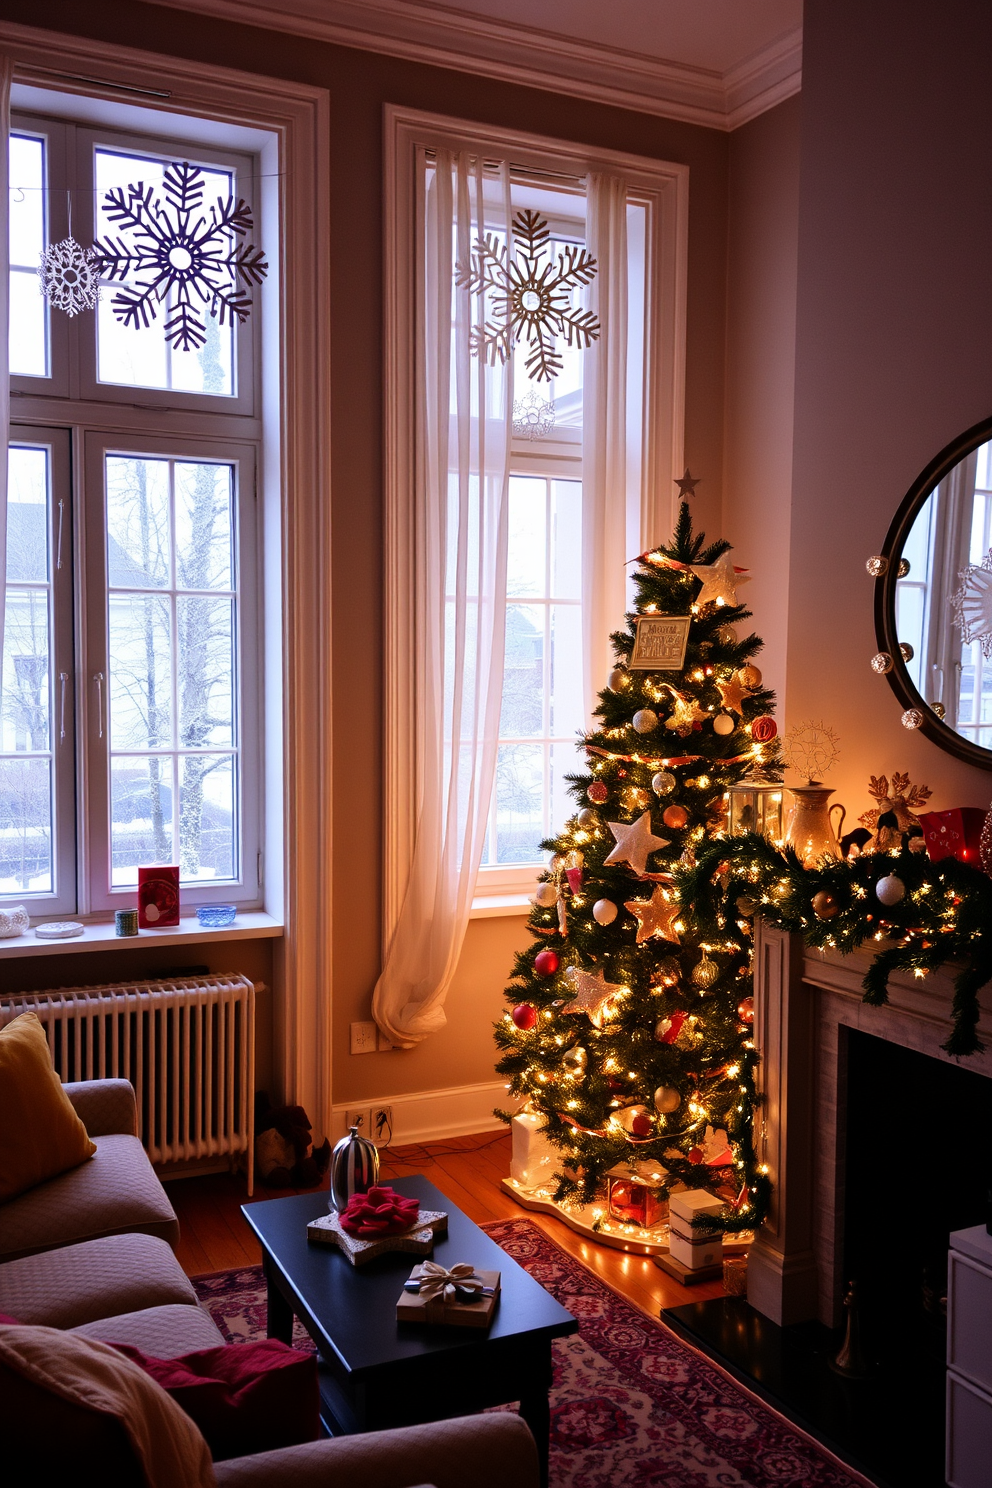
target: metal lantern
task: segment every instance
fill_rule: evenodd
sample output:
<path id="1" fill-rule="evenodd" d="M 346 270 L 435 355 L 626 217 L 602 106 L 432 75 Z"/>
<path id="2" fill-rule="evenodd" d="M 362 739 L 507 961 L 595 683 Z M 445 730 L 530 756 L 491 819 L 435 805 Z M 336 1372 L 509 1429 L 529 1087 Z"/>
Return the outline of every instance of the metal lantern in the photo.
<path id="1" fill-rule="evenodd" d="M 379 1154 L 375 1145 L 370 1139 L 359 1136 L 357 1126 L 352 1126 L 348 1135 L 340 1140 L 333 1149 L 330 1165 L 329 1209 L 343 1211 L 354 1193 L 366 1193 L 379 1179 Z"/>
<path id="2" fill-rule="evenodd" d="M 783 810 L 783 785 L 775 783 L 768 783 L 745 779 L 728 787 L 729 806 L 728 827 L 731 836 L 753 831 L 762 834 L 775 846 L 780 846 L 784 835 Z"/>

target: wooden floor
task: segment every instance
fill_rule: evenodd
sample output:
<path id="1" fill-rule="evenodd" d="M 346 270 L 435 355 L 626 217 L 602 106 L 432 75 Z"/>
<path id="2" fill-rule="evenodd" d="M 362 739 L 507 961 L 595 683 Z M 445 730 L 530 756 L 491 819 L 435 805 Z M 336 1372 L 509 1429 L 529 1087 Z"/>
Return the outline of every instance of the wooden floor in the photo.
<path id="1" fill-rule="evenodd" d="M 386 1180 L 421 1172 L 477 1224 L 527 1216 L 557 1243 L 635 1305 L 656 1317 L 661 1309 L 723 1295 L 723 1288 L 717 1280 L 685 1288 L 665 1275 L 648 1258 L 633 1256 L 590 1241 L 575 1233 L 556 1218 L 525 1211 L 500 1186 L 500 1180 L 509 1173 L 510 1135 L 485 1133 L 426 1146 L 384 1149 L 380 1176 Z M 189 1276 L 259 1263 L 260 1250 L 239 1209 L 247 1199 L 244 1178 L 217 1175 L 170 1181 L 167 1190 L 181 1222 L 179 1258 Z M 287 1192 L 256 1188 L 252 1202 L 283 1196 Z"/>

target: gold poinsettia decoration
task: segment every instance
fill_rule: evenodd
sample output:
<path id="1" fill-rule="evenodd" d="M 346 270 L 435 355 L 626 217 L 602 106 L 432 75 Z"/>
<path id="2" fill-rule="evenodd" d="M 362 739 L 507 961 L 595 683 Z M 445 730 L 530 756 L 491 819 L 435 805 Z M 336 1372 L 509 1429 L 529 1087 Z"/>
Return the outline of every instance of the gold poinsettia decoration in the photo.
<path id="1" fill-rule="evenodd" d="M 893 773 L 891 784 L 885 775 L 870 778 L 868 792 L 879 804 L 860 816 L 859 821 L 873 832 L 873 836 L 865 851 L 885 851 L 895 844 L 901 834 L 917 824 L 915 809 L 922 806 L 930 799 L 932 792 L 927 785 L 911 785 L 908 773 Z M 888 813 L 895 814 L 896 826 L 887 825 L 879 828 L 879 818 Z"/>

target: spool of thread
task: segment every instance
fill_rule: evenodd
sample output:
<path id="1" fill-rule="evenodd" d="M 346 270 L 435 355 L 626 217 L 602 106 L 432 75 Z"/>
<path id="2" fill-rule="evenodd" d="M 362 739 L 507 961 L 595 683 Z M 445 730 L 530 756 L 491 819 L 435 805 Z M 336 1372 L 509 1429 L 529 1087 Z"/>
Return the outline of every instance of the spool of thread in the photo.
<path id="1" fill-rule="evenodd" d="M 136 908 L 120 909 L 115 912 L 115 932 L 118 937 L 136 936 L 138 932 L 138 912 Z"/>

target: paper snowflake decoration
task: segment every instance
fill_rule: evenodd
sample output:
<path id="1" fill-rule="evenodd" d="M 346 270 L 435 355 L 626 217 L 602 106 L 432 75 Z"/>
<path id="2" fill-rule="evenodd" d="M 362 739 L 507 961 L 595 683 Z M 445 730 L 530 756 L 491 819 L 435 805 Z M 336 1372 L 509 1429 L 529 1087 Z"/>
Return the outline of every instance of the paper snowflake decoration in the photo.
<path id="1" fill-rule="evenodd" d="M 94 249 L 82 247 L 71 235 L 65 239 L 51 245 L 41 253 L 38 272 L 43 294 L 52 306 L 72 317 L 86 310 L 94 309 L 99 298 L 100 284 Z"/>
<path id="2" fill-rule="evenodd" d="M 505 243 L 493 232 L 477 240 L 469 262 L 456 265 L 456 284 L 480 296 L 489 296 L 490 317 L 470 331 L 471 354 L 484 357 L 492 365 L 508 361 L 513 346 L 525 341 L 530 350 L 525 363 L 528 376 L 535 381 L 549 381 L 561 373 L 564 360 L 556 342 L 560 339 L 585 351 L 600 334 L 599 319 L 589 310 L 572 307 L 572 291 L 591 283 L 597 272 L 596 260 L 582 246 L 565 244 L 555 260 L 549 240 L 550 230 L 547 221 L 536 212 L 524 209 L 514 216 L 512 229 L 515 252 L 512 259 Z"/>
<path id="3" fill-rule="evenodd" d="M 130 237 L 98 240 L 94 245 L 97 268 L 105 279 L 130 282 L 112 298 L 114 317 L 135 329 L 147 328 L 156 317 L 158 305 L 167 301 L 165 339 L 179 351 L 198 351 L 207 339 L 201 306 L 222 324 L 246 321 L 253 303 L 243 286 L 260 283 L 269 271 L 261 249 L 237 241 L 252 230 L 252 215 L 247 203 L 238 197 L 218 198 L 207 214 L 203 209 L 203 170 L 186 162 L 174 162 L 164 170 L 162 200 L 140 182 L 108 191 L 104 197 L 106 215 Z"/>
<path id="4" fill-rule="evenodd" d="M 837 734 L 825 724 L 806 721 L 790 728 L 785 737 L 782 759 L 811 782 L 817 781 L 830 770 L 840 757 Z"/>
<path id="5" fill-rule="evenodd" d="M 538 391 L 532 388 L 522 398 L 514 400 L 512 426 L 514 436 L 528 440 L 536 440 L 546 438 L 555 427 L 556 419 L 555 401 L 543 399 Z"/>
<path id="6" fill-rule="evenodd" d="M 965 645 L 980 639 L 983 657 L 992 658 L 992 549 L 980 565 L 969 565 L 958 573 L 963 585 L 951 598 L 951 605 Z"/>

